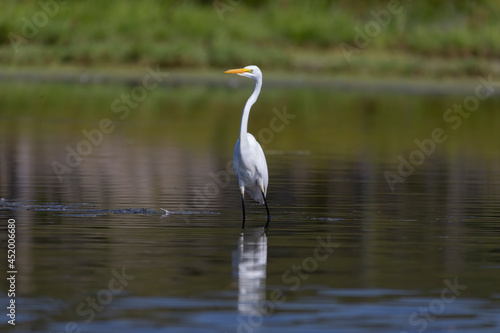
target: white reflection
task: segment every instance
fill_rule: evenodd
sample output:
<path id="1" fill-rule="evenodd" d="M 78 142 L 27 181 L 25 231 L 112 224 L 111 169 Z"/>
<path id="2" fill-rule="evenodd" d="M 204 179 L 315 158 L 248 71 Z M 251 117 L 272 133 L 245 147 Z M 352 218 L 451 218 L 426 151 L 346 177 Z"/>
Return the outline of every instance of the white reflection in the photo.
<path id="1" fill-rule="evenodd" d="M 233 274 L 237 277 L 238 283 L 238 310 L 240 314 L 249 315 L 258 313 L 262 314 L 264 310 L 261 308 L 265 300 L 266 284 L 267 252 L 267 236 L 265 232 L 261 230 L 249 235 L 241 234 L 236 249 L 233 253 L 232 264 L 233 262 Z"/>

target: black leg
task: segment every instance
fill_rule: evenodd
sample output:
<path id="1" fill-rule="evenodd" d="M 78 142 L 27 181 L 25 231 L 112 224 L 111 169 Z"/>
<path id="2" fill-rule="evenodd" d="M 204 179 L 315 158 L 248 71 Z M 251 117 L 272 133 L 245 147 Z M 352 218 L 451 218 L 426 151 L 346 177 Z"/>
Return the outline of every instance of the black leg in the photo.
<path id="1" fill-rule="evenodd" d="M 242 192 L 241 196 L 242 208 L 243 215 L 242 224 L 242 232 L 244 229 L 246 216 L 245 213 L 245 204 L 244 195 Z"/>
<path id="2" fill-rule="evenodd" d="M 267 220 L 265 228 L 266 231 L 268 228 L 268 227 L 271 217 L 267 203 L 266 198 L 263 192 L 261 191 L 262 196 L 264 200 L 265 205 L 267 213 Z"/>

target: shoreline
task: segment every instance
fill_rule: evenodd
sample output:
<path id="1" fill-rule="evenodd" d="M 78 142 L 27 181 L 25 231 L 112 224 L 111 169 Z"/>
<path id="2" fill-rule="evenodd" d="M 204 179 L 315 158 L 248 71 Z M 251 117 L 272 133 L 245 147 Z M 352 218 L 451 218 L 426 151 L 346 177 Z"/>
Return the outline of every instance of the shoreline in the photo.
<path id="1" fill-rule="evenodd" d="M 280 72 L 265 73 L 265 84 L 267 88 L 282 89 L 329 89 L 337 91 L 354 92 L 365 92 L 369 94 L 385 93 L 415 95 L 464 95 L 471 94 L 480 83 L 480 79 L 487 79 L 487 76 L 467 77 L 456 80 L 444 80 L 420 78 L 415 79 L 405 78 L 381 78 L 346 76 L 331 76 L 300 73 L 296 75 Z M 89 68 L 54 68 L 44 69 L 24 68 L 20 69 L 0 68 L 0 83 L 18 82 L 41 83 L 56 83 L 89 85 L 114 84 L 136 85 L 142 83 L 146 70 L 137 68 L 125 69 L 108 68 L 104 69 Z M 213 87 L 225 87 L 236 88 L 242 86 L 251 86 L 251 83 L 234 77 L 230 77 L 213 70 L 171 70 L 158 68 L 164 74 L 168 74 L 160 85 L 166 87 L 202 86 Z M 500 89 L 494 92 L 494 96 L 500 96 Z"/>

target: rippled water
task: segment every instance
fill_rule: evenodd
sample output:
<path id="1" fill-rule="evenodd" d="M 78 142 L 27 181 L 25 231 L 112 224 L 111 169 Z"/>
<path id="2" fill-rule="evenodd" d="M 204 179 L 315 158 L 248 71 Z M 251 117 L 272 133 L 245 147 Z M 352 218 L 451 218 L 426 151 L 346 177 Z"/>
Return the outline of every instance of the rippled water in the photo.
<path id="1" fill-rule="evenodd" d="M 330 92 L 308 92 L 290 97 L 290 91 L 272 91 L 257 104 L 250 118 L 250 129 L 255 133 L 269 125 L 273 107 L 296 115 L 282 131 L 274 131 L 272 141 L 263 134 L 270 175 L 268 199 L 272 216 L 270 228 L 265 234 L 266 209 L 247 200 L 247 231 L 240 235 L 241 205 L 233 174 L 227 173 L 246 91 L 238 92 L 229 106 L 223 100 L 231 91 L 200 91 L 188 102 L 179 97 L 191 88 L 179 88 L 163 102 L 164 113 L 153 115 L 146 106 L 133 111 L 142 112 L 124 122 L 115 121 L 116 130 L 104 136 L 102 143 L 59 181 L 51 163 L 65 161 L 68 146 L 76 148 L 83 138 L 82 129 L 92 130 L 102 117 L 111 117 L 108 106 L 116 95 L 81 97 L 83 106 L 35 103 L 16 113 L 12 104 L 3 103 L 1 149 L 1 219 L 15 218 L 17 227 L 17 327 L 19 332 L 296 332 L 497 332 L 500 328 L 500 237 L 498 225 L 500 216 L 500 181 L 496 103 L 483 104 L 484 111 L 459 131 L 451 131 L 440 117 L 446 106 L 464 97 L 380 96 L 348 95 L 340 105 Z M 443 127 L 450 138 L 391 191 L 385 176 L 387 171 L 398 174 L 399 154 L 409 160 L 416 139 L 423 140 L 437 127 Z M 51 108 L 67 109 L 68 114 L 45 110 Z M 95 107 L 88 107 L 88 98 L 97 100 Z M 9 330 L 4 316 L 0 329 Z"/>

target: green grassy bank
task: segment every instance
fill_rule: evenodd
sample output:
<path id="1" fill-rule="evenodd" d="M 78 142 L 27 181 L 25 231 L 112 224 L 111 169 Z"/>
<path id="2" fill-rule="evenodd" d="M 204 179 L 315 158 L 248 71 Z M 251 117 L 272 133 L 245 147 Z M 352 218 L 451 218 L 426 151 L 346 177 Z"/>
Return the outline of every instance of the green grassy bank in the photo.
<path id="1" fill-rule="evenodd" d="M 314 1 L 252 1 L 248 0 L 178 1 L 143 0 L 73 1 L 51 0 L 31 1 L 5 0 L 0 13 L 0 61 L 4 66 L 15 67 L 75 66 L 82 67 L 123 67 L 157 65 L 168 68 L 179 67 L 188 69 L 225 68 L 254 63 L 267 69 L 309 72 L 319 71 L 343 75 L 427 77 L 457 77 L 482 75 L 500 72 L 498 58 L 500 54 L 500 2 L 493 0 L 459 1 L 445 0 L 441 1 L 423 0 L 416 1 L 376 0 L 355 2 L 346 0 Z"/>

